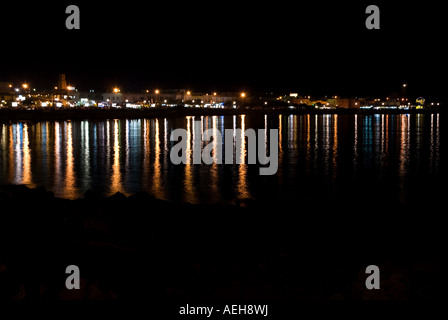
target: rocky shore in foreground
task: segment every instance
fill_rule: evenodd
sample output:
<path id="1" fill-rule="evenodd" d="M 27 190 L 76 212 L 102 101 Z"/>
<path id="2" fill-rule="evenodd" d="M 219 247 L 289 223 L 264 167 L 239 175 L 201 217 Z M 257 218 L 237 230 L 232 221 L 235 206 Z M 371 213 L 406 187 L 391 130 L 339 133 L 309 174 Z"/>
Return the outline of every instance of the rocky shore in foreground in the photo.
<path id="1" fill-rule="evenodd" d="M 446 297 L 447 271 L 448 261 L 442 243 L 446 243 L 446 236 L 439 233 L 442 223 L 427 210 L 426 217 L 414 215 L 407 206 L 391 202 L 386 214 L 378 210 L 381 204 L 373 202 L 360 208 L 365 199 L 348 203 L 343 198 L 340 202 L 328 201 L 313 202 L 298 199 L 292 203 L 240 202 L 235 205 L 194 205 L 161 201 L 143 192 L 127 197 L 119 193 L 105 198 L 89 190 L 82 199 L 72 200 L 59 199 L 43 188 L 30 189 L 24 186 L 9 186 L 0 186 L 0 300 L 56 300 L 60 299 L 158 301 L 275 301 L 321 299 L 436 299 Z M 371 264 L 377 264 L 381 270 L 381 290 L 368 291 L 365 287 L 365 267 Z M 81 270 L 81 290 L 67 290 L 65 286 L 65 267 L 76 264 Z"/>

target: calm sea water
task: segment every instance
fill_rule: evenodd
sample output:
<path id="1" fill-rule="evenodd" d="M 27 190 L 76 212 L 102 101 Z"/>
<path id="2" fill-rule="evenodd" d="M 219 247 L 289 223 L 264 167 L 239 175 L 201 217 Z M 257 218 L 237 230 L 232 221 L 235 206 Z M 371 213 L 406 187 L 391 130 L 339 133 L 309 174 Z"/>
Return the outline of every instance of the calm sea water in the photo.
<path id="1" fill-rule="evenodd" d="M 0 124 L 0 184 L 24 184 L 31 187 L 42 186 L 54 192 L 56 196 L 71 199 L 82 197 L 87 189 L 109 195 L 119 192 L 129 195 L 141 191 L 146 191 L 160 199 L 198 203 L 231 203 L 238 199 L 259 199 L 276 201 L 284 199 L 307 199 L 364 190 L 368 192 L 381 189 L 386 190 L 388 195 L 405 202 L 422 188 L 439 182 L 442 172 L 442 141 L 440 131 L 442 118 L 440 114 L 378 115 L 255 115 L 215 116 L 124 120 L 17 122 Z M 188 150 L 190 156 L 194 141 L 194 127 L 198 124 L 202 130 L 213 129 L 224 133 L 224 129 L 279 129 L 279 166 L 277 174 L 270 176 L 259 176 L 259 165 L 201 164 L 173 165 L 170 160 L 170 149 L 176 143 L 170 141 L 170 133 L 177 128 L 188 129 Z M 242 147 L 247 151 L 247 145 L 243 143 Z M 220 145 L 224 153 L 224 144 Z"/>

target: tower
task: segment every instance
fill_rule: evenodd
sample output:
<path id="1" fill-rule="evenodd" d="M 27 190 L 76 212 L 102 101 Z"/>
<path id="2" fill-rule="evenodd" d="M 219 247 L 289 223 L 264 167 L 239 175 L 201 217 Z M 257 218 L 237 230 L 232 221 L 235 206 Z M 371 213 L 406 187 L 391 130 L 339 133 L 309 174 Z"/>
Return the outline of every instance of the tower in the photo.
<path id="1" fill-rule="evenodd" d="M 65 90 L 67 89 L 67 85 L 66 78 L 65 74 L 59 74 L 58 87 L 59 90 Z"/>

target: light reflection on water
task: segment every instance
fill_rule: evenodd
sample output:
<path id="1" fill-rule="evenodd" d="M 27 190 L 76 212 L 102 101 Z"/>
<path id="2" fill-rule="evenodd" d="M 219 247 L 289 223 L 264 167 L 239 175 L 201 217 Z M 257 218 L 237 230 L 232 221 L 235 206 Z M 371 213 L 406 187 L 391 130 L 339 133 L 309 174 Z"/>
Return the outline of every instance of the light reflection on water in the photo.
<path id="1" fill-rule="evenodd" d="M 237 199 L 268 197 L 273 199 L 294 198 L 306 193 L 331 191 L 338 187 L 338 181 L 366 172 L 397 182 L 398 197 L 405 202 L 411 174 L 422 171 L 435 176 L 440 172 L 440 114 L 394 115 L 248 115 L 142 119 L 132 120 L 24 122 L 1 124 L 0 137 L 0 184 L 24 184 L 32 187 L 43 186 L 55 192 L 56 196 L 73 199 L 80 197 L 89 189 L 109 195 L 119 192 L 129 195 L 139 191 L 146 191 L 160 199 L 201 203 L 231 202 Z M 267 177 L 258 175 L 259 165 L 247 165 L 247 141 L 244 137 L 244 130 L 249 128 L 258 129 L 279 129 L 279 168 L 276 175 Z M 210 143 L 221 151 L 225 160 L 225 145 L 215 138 L 221 133 L 224 140 L 224 129 L 233 129 L 233 152 L 240 165 L 217 164 L 217 154 L 213 152 L 213 165 L 193 164 L 194 151 L 197 144 L 204 148 L 208 143 L 200 140 L 200 132 L 210 128 L 214 134 Z M 174 143 L 169 140 L 171 131 L 177 128 L 187 128 L 187 164 L 176 166 L 170 163 L 169 152 Z M 235 150 L 236 129 L 241 129 L 242 150 Z M 262 137 L 267 148 L 269 138 L 267 133 Z"/>

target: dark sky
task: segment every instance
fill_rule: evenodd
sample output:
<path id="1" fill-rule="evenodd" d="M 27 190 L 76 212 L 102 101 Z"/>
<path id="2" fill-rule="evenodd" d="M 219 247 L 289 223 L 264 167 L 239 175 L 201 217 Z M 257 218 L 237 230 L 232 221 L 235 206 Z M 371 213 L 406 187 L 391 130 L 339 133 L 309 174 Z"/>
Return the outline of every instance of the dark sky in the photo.
<path id="1" fill-rule="evenodd" d="M 193 89 L 266 90 L 292 90 L 303 94 L 376 95 L 388 94 L 399 89 L 403 82 L 409 83 L 409 94 L 442 98 L 445 91 L 446 53 L 443 44 L 446 40 L 445 13 L 439 2 L 423 2 L 416 4 L 403 1 L 359 1 L 355 3 L 344 1 L 210 1 L 206 2 L 190 1 L 175 2 L 169 1 L 77 1 L 52 3 L 48 1 L 25 2 L 21 1 L 2 1 L 0 25 L 2 31 L 0 73 L 0 81 L 29 81 L 34 87 L 43 88 L 54 86 L 58 73 L 66 73 L 69 80 L 80 89 L 105 90 L 117 85 L 126 90 L 185 87 Z M 67 30 L 65 26 L 65 7 L 70 4 L 78 5 L 81 12 L 81 30 Z M 365 25 L 365 9 L 370 4 L 378 5 L 381 11 L 381 30 L 366 30 Z"/>

